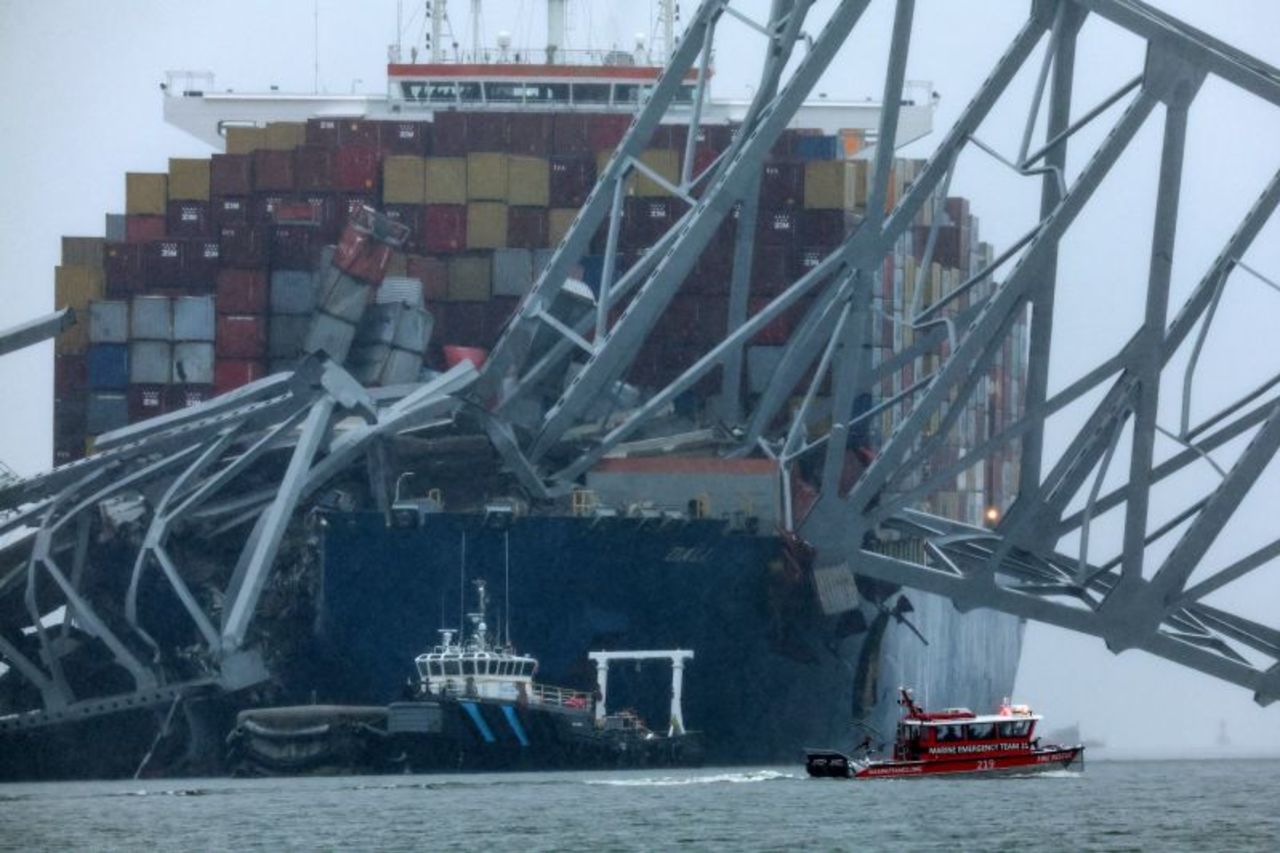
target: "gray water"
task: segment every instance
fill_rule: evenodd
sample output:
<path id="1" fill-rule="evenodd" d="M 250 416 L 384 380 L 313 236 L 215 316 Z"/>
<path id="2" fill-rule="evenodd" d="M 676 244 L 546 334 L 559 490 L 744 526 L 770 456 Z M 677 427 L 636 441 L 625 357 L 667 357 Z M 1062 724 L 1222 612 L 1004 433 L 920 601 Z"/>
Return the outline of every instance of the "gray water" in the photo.
<path id="1" fill-rule="evenodd" d="M 808 780 L 800 767 L 746 769 L 245 780 L 174 780 L 0 785 L 0 849 L 29 850 L 428 850 L 881 850 L 1187 850 L 1280 850 L 1280 761 L 1094 762 L 1081 774 L 1060 773 L 1024 778 L 848 781 Z"/>

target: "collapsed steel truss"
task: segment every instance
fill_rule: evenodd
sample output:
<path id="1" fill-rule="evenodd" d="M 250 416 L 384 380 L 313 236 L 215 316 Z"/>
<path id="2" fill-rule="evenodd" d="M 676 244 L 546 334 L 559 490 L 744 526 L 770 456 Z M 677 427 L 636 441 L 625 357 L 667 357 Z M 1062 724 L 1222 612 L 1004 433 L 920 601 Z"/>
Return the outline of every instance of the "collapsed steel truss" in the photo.
<path id="1" fill-rule="evenodd" d="M 912 185 L 891 207 L 886 204 L 914 13 L 914 0 L 897 0 L 866 217 L 841 246 L 754 314 L 747 311 L 761 168 L 773 144 L 860 21 L 871 0 L 843 0 L 820 27 L 810 19 L 812 0 L 774 0 L 768 21 L 752 21 L 726 0 L 702 0 L 672 58 L 561 245 L 478 372 L 465 364 L 427 385 L 371 393 L 323 359 L 194 408 L 104 437 L 91 458 L 0 489 L 2 552 L 25 556 L 0 582 L 0 599 L 22 587 L 22 612 L 0 617 L 0 656 L 39 690 L 42 708 L 0 720 L 0 731 L 160 703 L 205 684 L 233 690 L 266 677 L 249 629 L 290 518 L 305 499 L 362 459 L 379 479 L 383 442 L 396 434 L 453 418 L 464 408 L 480 425 L 509 471 L 534 500 L 564 496 L 599 459 L 652 431 L 675 399 L 718 369 L 723 380 L 716 415 L 736 455 L 763 454 L 777 461 L 786 492 L 793 467 L 813 459 L 820 496 L 796 532 L 816 548 L 820 571 L 859 574 L 948 596 L 962 609 L 988 607 L 1099 636 L 1115 651 L 1136 647 L 1248 688 L 1265 704 L 1280 696 L 1280 631 L 1204 603 L 1205 598 L 1280 556 L 1276 542 L 1190 586 L 1190 577 L 1280 445 L 1280 400 L 1268 396 L 1280 376 L 1205 421 L 1166 431 L 1157 421 L 1160 378 L 1179 348 L 1193 346 L 1186 388 L 1228 279 L 1280 200 L 1280 173 L 1273 178 L 1171 322 L 1166 319 L 1188 109 L 1208 73 L 1280 107 L 1280 72 L 1133 0 L 1035 0 L 1027 20 Z M 971 144 L 987 150 L 973 135 L 1041 42 L 1048 42 L 1020 154 L 1010 166 L 1041 185 L 1040 220 L 1023 239 L 936 304 L 896 307 L 915 339 L 874 366 L 868 354 L 873 292 L 885 258 L 925 205 L 940 205 L 960 154 Z M 1164 132 L 1144 321 L 1120 351 L 1056 394 L 1048 394 L 1054 301 L 1060 242 L 1147 119 L 1162 105 Z M 725 335 L 678 378 L 634 407 L 601 417 L 599 402 L 623 400 L 618 384 L 716 232 L 733 214 L 737 236 Z M 746 22 L 764 41 L 764 60 L 754 102 L 728 150 L 699 174 L 692 157 L 718 24 L 728 15 Z M 932 449 L 948 435 L 1017 318 L 1031 315 L 1026 404 L 1020 418 L 940 470 L 927 464 Z M 1104 19 L 1147 42 L 1144 73 L 1081 117 L 1070 114 L 1076 38 L 1090 14 Z M 1022 476 L 1017 498 L 994 530 L 966 525 L 914 509 L 957 475 L 1010 445 L 1020 448 Z M 146 525 L 123 601 L 108 609 L 85 591 L 91 514 L 128 513 L 132 494 L 143 495 Z M 161 571 L 202 640 L 190 656 L 202 670 L 180 680 L 160 676 L 163 652 L 149 636 L 136 606 L 140 577 Z M 661 239 L 626 271 L 615 274 L 624 185 L 637 171 L 666 186 L 688 209 Z M 227 530 L 252 526 L 219 601 L 198 600 L 166 545 L 176 529 Z M 1150 489 L 1230 443 L 1252 431 L 1252 439 L 1211 492 L 1160 527 L 1147 524 Z M 60 667 L 71 624 L 103 643 L 133 684 L 132 691 L 88 698 L 74 693 Z M 740 395 L 744 345 L 783 312 L 815 296 L 764 393 L 748 402 Z M 607 229 L 603 280 L 590 315 L 556 310 L 573 267 L 599 229 Z M 847 492 L 838 486 L 854 431 L 890 403 L 907 411 Z M 657 126 L 678 116 L 691 123 L 683 175 L 671 185 L 639 160 Z M 1044 422 L 1098 388 L 1106 394 L 1065 450 L 1046 465 Z M 941 367 L 891 401 L 867 410 L 864 400 L 880 379 L 922 355 L 937 353 Z M 1070 185 L 1065 180 L 1068 146 L 1078 131 L 1116 107 L 1121 116 Z M 1125 515 L 1123 550 L 1107 563 L 1090 561 L 1087 545 L 1091 523 L 1112 510 Z M 277 488 L 244 491 L 234 485 L 269 453 L 289 459 Z M 1125 429 L 1133 434 L 1127 483 L 1104 494 L 1101 488 Z M 876 543 L 895 536 L 924 543 L 925 561 L 886 556 Z M 1174 549 L 1153 572 L 1145 568 L 1148 547 L 1185 525 Z M 692 109 L 672 110 L 679 85 L 692 74 L 698 81 Z M 1156 464 L 1156 432 L 1169 435 L 1184 449 Z M 961 311 L 958 299 L 999 274 L 1004 278 Z M 830 419 L 815 414 L 820 386 L 831 384 Z M 1029 150 L 1041 108 L 1047 117 L 1043 146 Z M 1057 551 L 1061 539 L 1079 533 L 1078 553 Z M 37 656 L 19 646 L 23 631 L 36 636 Z M 61 625 L 45 626 L 57 606 L 68 608 Z M 804 402 L 784 417 L 785 402 L 799 392 Z M 1084 494 L 1084 509 L 1067 511 Z"/>

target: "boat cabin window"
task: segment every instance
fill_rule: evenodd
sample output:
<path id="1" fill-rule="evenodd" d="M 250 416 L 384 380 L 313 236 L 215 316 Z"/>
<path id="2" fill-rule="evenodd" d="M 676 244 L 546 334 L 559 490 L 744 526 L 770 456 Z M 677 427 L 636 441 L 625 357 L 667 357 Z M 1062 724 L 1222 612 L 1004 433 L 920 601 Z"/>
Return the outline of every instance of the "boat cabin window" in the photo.
<path id="1" fill-rule="evenodd" d="M 488 102 L 514 102 L 518 103 L 524 101 L 525 89 L 523 84 L 504 82 L 489 82 L 484 84 L 485 97 Z"/>
<path id="2" fill-rule="evenodd" d="M 967 726 L 968 732 L 968 739 L 975 740 L 985 740 L 995 738 L 996 730 L 995 723 L 972 723 Z"/>
<path id="3" fill-rule="evenodd" d="M 940 743 L 964 739 L 964 727 L 960 725 L 942 725 L 934 727 L 935 741 Z"/>
<path id="4" fill-rule="evenodd" d="M 589 83 L 572 84 L 572 100 L 578 104 L 608 104 L 610 95 L 609 84 Z"/>
<path id="5" fill-rule="evenodd" d="M 653 87 L 649 85 L 629 84 L 617 84 L 614 88 L 614 104 L 634 104 L 641 103 L 647 99 Z"/>
<path id="6" fill-rule="evenodd" d="M 1015 721 L 1005 721 L 998 724 L 998 730 L 1001 737 L 1024 737 L 1029 733 L 1031 720 L 1017 720 Z"/>
<path id="7" fill-rule="evenodd" d="M 464 83 L 458 83 L 460 99 L 463 102 L 479 102 L 483 100 L 481 84 L 477 82 Z"/>
<path id="8" fill-rule="evenodd" d="M 691 85 L 682 85 L 677 90 L 673 98 L 674 103 L 690 104 L 693 102 L 695 87 Z"/>
<path id="9" fill-rule="evenodd" d="M 568 103 L 570 99 L 570 84 L 556 83 L 538 83 L 536 84 L 526 84 L 525 89 L 526 102 L 533 103 Z"/>
<path id="10" fill-rule="evenodd" d="M 456 659 L 444 661 L 444 672 L 448 675 L 461 675 L 461 661 Z"/>

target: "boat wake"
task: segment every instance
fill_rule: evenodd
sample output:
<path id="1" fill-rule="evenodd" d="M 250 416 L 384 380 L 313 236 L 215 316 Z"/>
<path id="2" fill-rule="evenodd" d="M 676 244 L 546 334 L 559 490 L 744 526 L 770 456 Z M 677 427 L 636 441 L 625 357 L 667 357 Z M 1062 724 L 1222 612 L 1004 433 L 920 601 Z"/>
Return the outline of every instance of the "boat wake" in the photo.
<path id="1" fill-rule="evenodd" d="M 585 784 L 626 787 L 662 787 L 707 784 L 734 784 L 764 782 L 782 780 L 799 779 L 798 775 L 780 771 L 762 770 L 737 773 L 726 773 L 698 776 L 603 780 L 589 780 Z"/>

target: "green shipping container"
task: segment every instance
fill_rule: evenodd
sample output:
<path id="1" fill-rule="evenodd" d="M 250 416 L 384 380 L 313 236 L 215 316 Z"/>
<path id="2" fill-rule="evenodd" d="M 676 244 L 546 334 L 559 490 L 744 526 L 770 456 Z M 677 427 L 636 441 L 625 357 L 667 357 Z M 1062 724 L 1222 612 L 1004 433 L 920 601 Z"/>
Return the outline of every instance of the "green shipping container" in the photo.
<path id="1" fill-rule="evenodd" d="M 86 267 L 98 270 L 102 270 L 104 266 L 105 244 L 105 239 L 98 237 L 85 237 L 63 236 L 62 241 L 61 261 L 64 266 L 73 267 Z"/>
<path id="2" fill-rule="evenodd" d="M 465 205 L 467 201 L 468 165 L 466 158 L 450 158 L 428 157 L 425 161 L 425 199 L 427 204 L 440 205 Z"/>
<path id="3" fill-rule="evenodd" d="M 541 158 L 520 156 L 511 156 L 508 160 L 508 179 L 507 200 L 509 204 L 517 206 L 549 207 L 550 170 L 549 161 Z"/>
<path id="4" fill-rule="evenodd" d="M 467 201 L 506 201 L 508 188 L 508 155 L 499 153 L 475 152 L 467 155 Z"/>
<path id="5" fill-rule="evenodd" d="M 447 301 L 488 301 L 491 290 L 491 257 L 487 255 L 461 255 L 450 258 Z"/>
<path id="6" fill-rule="evenodd" d="M 407 204 L 420 205 L 426 203 L 426 175 L 424 158 L 409 156 L 388 156 L 383 162 L 383 201 L 387 204 Z"/>
<path id="7" fill-rule="evenodd" d="M 804 208 L 814 210 L 842 210 L 846 208 L 850 194 L 845 185 L 851 181 L 851 164 L 840 160 L 814 161 L 805 164 L 804 188 Z"/>
<path id="8" fill-rule="evenodd" d="M 472 202 L 467 207 L 467 248 L 472 249 L 495 249 L 507 247 L 508 205 L 496 202 Z"/>

